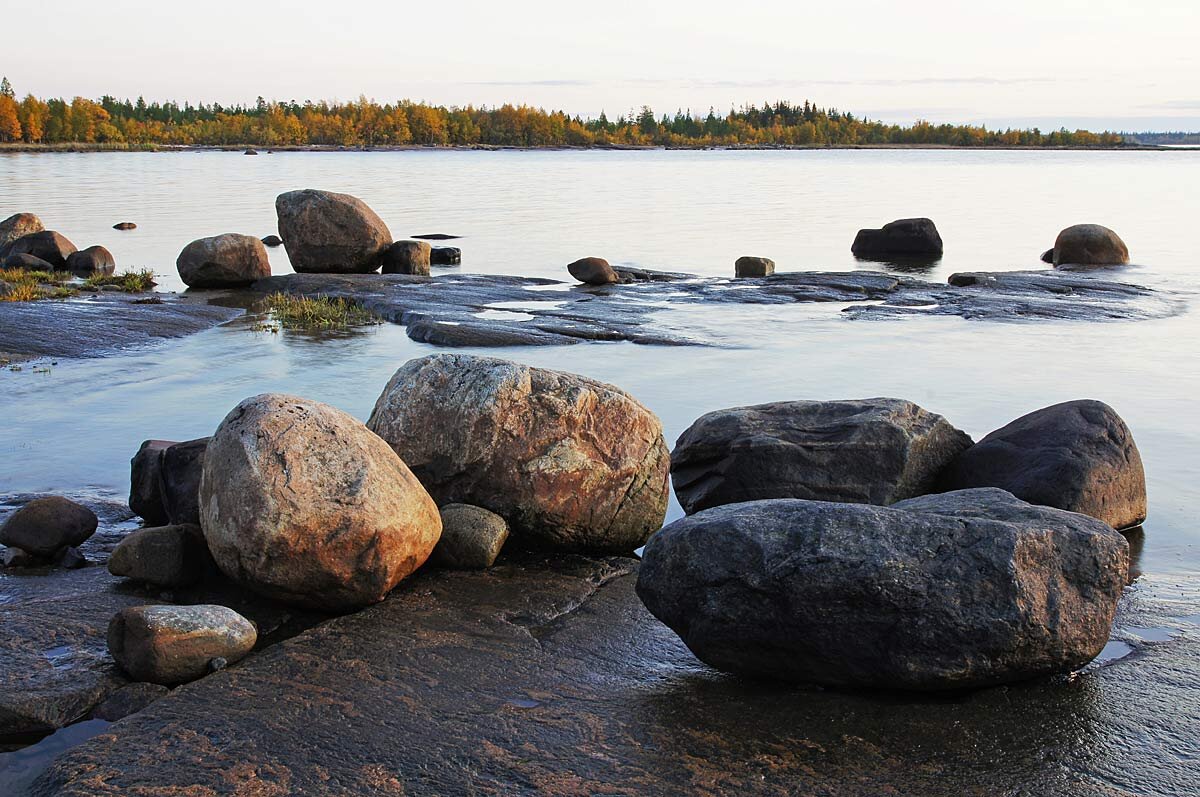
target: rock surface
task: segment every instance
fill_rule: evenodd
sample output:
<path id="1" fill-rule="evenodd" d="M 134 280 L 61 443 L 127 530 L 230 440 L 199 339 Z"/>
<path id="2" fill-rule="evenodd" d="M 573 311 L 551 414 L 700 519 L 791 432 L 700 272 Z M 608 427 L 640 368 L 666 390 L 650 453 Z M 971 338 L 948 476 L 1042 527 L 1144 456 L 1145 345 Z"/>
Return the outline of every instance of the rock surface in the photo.
<path id="1" fill-rule="evenodd" d="M 146 682 L 137 682 L 123 686 L 111 695 L 93 711 L 92 717 L 113 723 L 142 710 L 157 700 L 169 694 L 169 688 L 163 685 Z"/>
<path id="2" fill-rule="evenodd" d="M 442 535 L 431 557 L 433 563 L 453 569 L 483 569 L 493 565 L 509 535 L 508 523 L 501 517 L 483 508 L 464 504 L 448 504 L 441 508 Z"/>
<path id="3" fill-rule="evenodd" d="M 1097 266 L 1114 265 L 1123 265 L 1129 263 L 1129 252 L 1127 246 L 1115 232 L 1104 226 L 1093 224 L 1081 224 L 1066 228 L 1059 233 L 1053 249 L 1053 262 L 1056 267 L 1067 265 Z"/>
<path id="4" fill-rule="evenodd" d="M 282 193 L 276 198 L 279 232 L 294 270 L 301 273 L 369 273 L 379 269 L 384 251 L 392 242 L 392 236 L 383 220 L 361 200 L 349 195 L 310 189 Z"/>
<path id="5" fill-rule="evenodd" d="M 507 520 L 516 541 L 523 545 L 592 552 L 629 552 L 640 546 L 661 525 L 667 506 L 669 457 L 658 418 L 624 391 L 580 376 L 526 366 L 504 360 L 455 354 L 439 354 L 408 362 L 393 375 L 370 416 L 368 427 L 390 444 L 439 503 L 468 503 L 491 510 Z"/>
<path id="6" fill-rule="evenodd" d="M 233 664 L 245 657 L 253 648 L 257 640 L 257 631 L 252 623 L 230 608 L 214 605 L 176 606 L 155 605 L 124 608 L 114 616 L 107 633 L 108 649 L 120 668 L 138 681 L 170 685 L 194 680 L 208 674 L 211 661 L 220 657 Z"/>
<path id="7" fill-rule="evenodd" d="M 605 259 L 597 257 L 587 257 L 568 264 L 567 268 L 572 277 L 583 283 L 591 285 L 605 285 L 617 283 L 621 281 L 617 273 Z"/>
<path id="8" fill-rule="evenodd" d="M 400 274 L 428 276 L 430 272 L 431 253 L 432 249 L 428 242 L 408 240 L 395 242 L 385 249 L 382 258 L 382 274 Z"/>
<path id="9" fill-rule="evenodd" d="M 894 221 L 885 225 L 880 229 L 861 229 L 852 245 L 852 253 L 861 259 L 876 260 L 915 258 L 937 258 L 943 255 L 943 242 L 932 220 L 925 218 L 913 218 Z"/>
<path id="10" fill-rule="evenodd" d="M 107 563 L 109 573 L 163 587 L 180 587 L 195 584 L 203 578 L 211 561 L 201 528 L 194 525 L 176 525 L 143 529 L 129 534 L 114 549 Z"/>
<path id="11" fill-rule="evenodd" d="M 271 275 L 269 260 L 263 243 L 255 237 L 233 233 L 229 233 L 192 241 L 181 251 L 176 264 L 181 279 L 189 288 L 206 289 L 246 286 Z"/>
<path id="12" fill-rule="evenodd" d="M 1129 428 L 1111 407 L 1096 400 L 1077 400 L 1050 406 L 1026 415 L 993 432 L 951 461 L 941 478 L 941 489 L 952 490 L 976 487 L 1001 488 L 1030 503 L 1054 507 L 1095 517 L 1120 530 L 1140 525 L 1147 516 L 1146 484 L 1142 460 Z"/>
<path id="13" fill-rule="evenodd" d="M 163 498 L 161 483 L 161 468 L 162 452 L 177 442 L 151 439 L 143 442 L 130 461 L 131 484 L 128 502 L 130 509 L 145 520 L 148 526 L 160 526 L 169 523 L 169 518 Z"/>
<path id="14" fill-rule="evenodd" d="M 80 545 L 96 531 L 98 519 L 93 511 L 75 502 L 59 496 L 51 496 L 31 501 L 9 516 L 0 527 L 0 544 L 16 547 L 38 557 L 48 558 L 65 548 Z"/>
<path id="15" fill-rule="evenodd" d="M 183 524 L 200 525 L 199 491 L 206 450 L 211 438 L 200 438 L 195 440 L 170 445 L 162 451 L 159 469 L 159 483 L 163 505 L 169 523 L 176 525 Z"/>
<path id="16" fill-rule="evenodd" d="M 764 257 L 744 256 L 738 258 L 735 262 L 735 276 L 739 278 L 748 278 L 769 276 L 775 273 L 775 264 L 773 260 Z"/>
<path id="17" fill-rule="evenodd" d="M 1128 545 L 1124 538 L 1100 522 L 1075 514 L 1028 505 L 999 490 L 980 490 L 921 497 L 889 508 L 782 499 L 719 507 L 668 525 L 647 543 L 637 591 L 651 612 L 679 634 L 696 656 L 717 669 L 744 675 L 833 686 L 925 690 L 973 688 L 1074 670 L 1092 660 L 1104 648 L 1128 572 Z"/>
<path id="18" fill-rule="evenodd" d="M 216 563 L 230 578 L 263 595 L 298 605 L 329 610 L 350 610 L 381 600 L 394 586 L 425 562 L 440 537 L 441 524 L 436 505 L 400 458 L 356 419 L 327 405 L 283 394 L 265 394 L 244 400 L 223 420 L 207 449 L 201 485 L 201 527 Z"/>
<path id="19" fill-rule="evenodd" d="M 951 460 L 971 446 L 971 439 L 940 416 L 901 399 L 877 398 L 860 400 L 782 402 L 713 411 L 701 417 L 681 435 L 671 456 L 672 483 L 682 508 L 689 514 L 719 505 L 773 498 L 788 498 L 886 505 L 927 492 L 935 487 L 938 475 Z"/>
<path id="20" fill-rule="evenodd" d="M 12 243 L 18 239 L 27 235 L 44 231 L 43 223 L 36 215 L 28 213 L 17 213 L 0 222 L 0 261 L 8 255 L 8 250 Z"/>
<path id="21" fill-rule="evenodd" d="M 66 259 L 66 268 L 76 276 L 85 277 L 96 275 L 112 275 L 115 270 L 115 259 L 109 250 L 102 246 L 94 245 L 70 254 Z"/>

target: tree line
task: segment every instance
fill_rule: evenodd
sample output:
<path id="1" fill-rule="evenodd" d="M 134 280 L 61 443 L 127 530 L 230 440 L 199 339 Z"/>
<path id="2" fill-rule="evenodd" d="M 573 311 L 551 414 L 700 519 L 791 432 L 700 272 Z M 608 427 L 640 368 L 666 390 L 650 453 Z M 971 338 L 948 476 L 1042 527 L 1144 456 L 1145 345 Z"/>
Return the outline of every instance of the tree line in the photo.
<path id="1" fill-rule="evenodd" d="M 594 119 L 522 105 L 447 107 L 406 100 L 381 104 L 363 97 L 353 102 L 268 102 L 261 98 L 251 106 L 119 100 L 108 95 L 98 99 L 41 99 L 29 94 L 19 101 L 6 77 L 0 85 L 0 141 L 34 144 L 77 144 L 220 146 L 291 146 L 320 145 L 355 147 L 409 145 L 432 146 L 515 146 L 519 147 L 662 146 L 667 147 L 915 145 L 1049 147 L 1104 147 L 1121 145 L 1123 136 L 1112 132 L 1094 133 L 1086 130 L 990 129 L 983 126 L 938 124 L 920 121 L 908 126 L 873 121 L 806 101 L 801 105 L 781 101 L 702 115 L 680 109 L 673 115 L 658 116 L 647 106 L 610 120 L 604 112 Z"/>

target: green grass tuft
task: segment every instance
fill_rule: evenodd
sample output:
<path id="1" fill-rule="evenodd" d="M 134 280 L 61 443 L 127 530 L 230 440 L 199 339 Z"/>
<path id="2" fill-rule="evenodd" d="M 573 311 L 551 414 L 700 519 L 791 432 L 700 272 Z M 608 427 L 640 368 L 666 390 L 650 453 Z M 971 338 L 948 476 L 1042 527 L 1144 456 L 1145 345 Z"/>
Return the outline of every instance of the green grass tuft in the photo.
<path id="1" fill-rule="evenodd" d="M 275 320 L 287 329 L 330 329 L 347 327 L 356 325 L 381 323 L 377 317 L 356 303 L 346 299 L 321 296 L 314 298 L 302 297 L 281 293 L 275 293 L 266 298 L 267 306 Z"/>
<path id="2" fill-rule="evenodd" d="M 94 274 L 85 280 L 85 286 L 89 288 L 98 288 L 106 286 L 116 286 L 122 291 L 130 293 L 148 292 L 156 286 L 155 275 L 153 269 L 142 269 L 142 270 L 113 275 Z"/>

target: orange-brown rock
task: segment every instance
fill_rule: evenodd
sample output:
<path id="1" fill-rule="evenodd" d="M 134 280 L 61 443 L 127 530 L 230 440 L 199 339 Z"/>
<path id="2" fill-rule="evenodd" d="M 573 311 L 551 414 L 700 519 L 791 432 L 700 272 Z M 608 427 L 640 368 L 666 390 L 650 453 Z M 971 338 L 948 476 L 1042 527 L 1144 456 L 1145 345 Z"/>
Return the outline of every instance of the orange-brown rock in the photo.
<path id="1" fill-rule="evenodd" d="M 437 505 L 393 450 L 356 419 L 332 407 L 311 400 L 279 394 L 265 394 L 244 400 L 223 420 L 207 448 L 200 488 L 201 526 L 216 563 L 228 576 L 263 595 L 299 605 L 332 610 L 349 610 L 379 601 L 401 580 L 423 564 L 440 538 L 441 526 Z"/>
<path id="2" fill-rule="evenodd" d="M 43 231 L 44 227 L 41 221 L 36 215 L 28 213 L 17 213 L 0 222 L 0 260 L 5 256 L 10 245 L 18 239 L 26 235 Z"/>
<path id="3" fill-rule="evenodd" d="M 393 447 L 439 503 L 466 503 L 486 508 L 508 520 L 517 545 L 577 551 L 626 552 L 636 549 L 662 524 L 668 500 L 669 455 L 658 418 L 623 390 L 576 375 L 536 368 L 498 359 L 456 354 L 441 354 L 411 361 L 397 371 L 379 399 L 367 425 Z"/>
<path id="4" fill-rule="evenodd" d="M 121 668 L 136 680 L 167 685 L 198 679 L 209 672 L 214 659 L 223 659 L 225 664 L 235 663 L 246 656 L 257 642 L 257 632 L 253 624 L 232 609 L 216 605 L 175 606 L 165 605 L 126 607 L 115 615 L 108 628 L 107 640 L 110 653 Z"/>
<path id="5" fill-rule="evenodd" d="M 379 269 L 385 251 L 393 240 L 387 225 L 364 201 L 350 195 L 311 189 L 305 189 L 280 194 L 276 200 L 278 230 L 294 270 L 303 273 L 369 273 Z"/>

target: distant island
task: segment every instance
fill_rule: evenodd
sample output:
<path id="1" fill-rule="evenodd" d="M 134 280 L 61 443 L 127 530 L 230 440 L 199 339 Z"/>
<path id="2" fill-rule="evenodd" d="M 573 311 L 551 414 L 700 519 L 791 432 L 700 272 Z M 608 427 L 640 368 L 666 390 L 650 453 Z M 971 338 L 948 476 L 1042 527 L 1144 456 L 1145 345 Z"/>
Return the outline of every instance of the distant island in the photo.
<path id="1" fill-rule="evenodd" d="M 79 146 L 96 149 L 153 149 L 159 147 L 334 147 L 379 148 L 411 146 L 564 147 L 939 147 L 1107 148 L 1139 145 L 1121 133 L 1080 130 L 994 129 L 971 125 L 933 124 L 922 120 L 906 127 L 867 119 L 834 109 L 782 101 L 699 115 L 680 109 L 673 115 L 658 115 L 647 105 L 611 120 L 602 112 L 596 119 L 521 105 L 447 107 L 406 100 L 383 104 L 362 97 L 356 102 L 268 102 L 260 97 L 254 106 L 133 101 L 106 96 L 99 99 L 42 99 L 29 94 L 19 101 L 6 77 L 0 85 L 0 148 L 49 149 Z"/>

